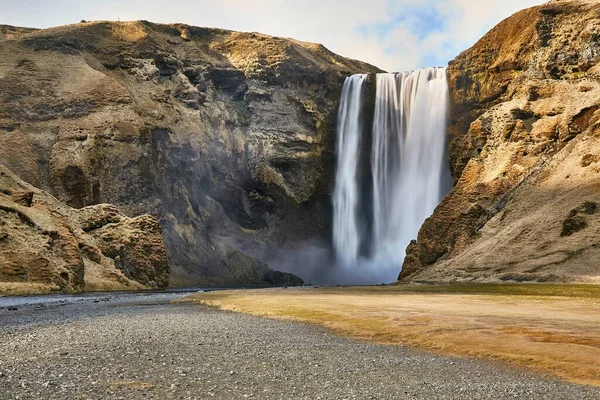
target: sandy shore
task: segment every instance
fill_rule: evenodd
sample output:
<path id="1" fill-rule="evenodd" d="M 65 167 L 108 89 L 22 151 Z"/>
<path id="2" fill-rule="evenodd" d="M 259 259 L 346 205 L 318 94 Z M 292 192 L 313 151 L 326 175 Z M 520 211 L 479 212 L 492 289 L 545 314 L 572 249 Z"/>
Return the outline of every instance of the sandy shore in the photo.
<path id="1" fill-rule="evenodd" d="M 590 387 L 564 383 L 556 379 L 488 362 L 440 356 L 403 347 L 379 345 L 337 337 L 320 327 L 221 311 L 196 304 L 170 304 L 179 294 L 131 295 L 59 304 L 18 305 L 16 310 L 0 309 L 0 397 L 8 399 L 242 399 L 453 399 L 466 398 L 489 399 L 536 398 L 551 399 L 598 399 L 600 390 Z"/>
<path id="2" fill-rule="evenodd" d="M 411 345 L 443 354 L 496 359 L 549 373 L 569 381 L 600 386 L 600 291 L 600 287 L 582 286 L 540 286 L 477 286 L 465 287 L 431 288 L 415 287 L 324 288 L 309 290 L 275 290 L 218 292 L 194 295 L 191 300 L 228 310 L 285 320 L 293 320 L 318 324 L 342 335 L 377 343 Z"/>

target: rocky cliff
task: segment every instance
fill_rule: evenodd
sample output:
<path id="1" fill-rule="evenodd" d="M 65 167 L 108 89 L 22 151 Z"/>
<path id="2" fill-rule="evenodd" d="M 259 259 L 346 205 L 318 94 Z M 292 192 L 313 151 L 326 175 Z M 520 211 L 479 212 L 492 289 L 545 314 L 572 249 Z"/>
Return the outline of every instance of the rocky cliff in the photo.
<path id="1" fill-rule="evenodd" d="M 6 26 L 0 27 L 0 161 L 23 179 L 78 209 L 106 202 L 119 206 L 128 216 L 150 213 L 159 219 L 171 264 L 174 284 L 259 285 L 272 284 L 296 284 L 302 281 L 293 275 L 271 271 L 264 262 L 272 252 L 291 253 L 308 241 L 329 242 L 330 194 L 333 179 L 335 118 L 343 79 L 354 72 L 377 72 L 375 67 L 335 55 L 322 46 L 252 33 L 242 33 L 180 25 L 163 25 L 141 22 L 91 22 L 37 31 Z M 118 233 L 108 230 L 102 234 L 109 236 Z M 112 255 L 116 249 L 102 249 Z"/>
<path id="2" fill-rule="evenodd" d="M 77 209 L 69 207 L 44 191 L 39 190 L 21 180 L 0 163 L 0 295 L 13 294 L 41 293 L 55 291 L 72 292 L 77 291 L 158 289 L 166 287 L 169 282 L 169 265 L 158 222 L 154 217 L 143 215 L 133 218 L 126 217 L 114 206 L 103 204 Z"/>
<path id="3" fill-rule="evenodd" d="M 406 281 L 553 281 L 600 282 L 600 103 L 600 1 L 555 1 L 520 12 L 498 25 L 475 45 L 451 62 L 448 71 L 452 102 L 449 153 L 455 187 L 421 229 L 417 240 L 409 246 L 400 279 Z"/>

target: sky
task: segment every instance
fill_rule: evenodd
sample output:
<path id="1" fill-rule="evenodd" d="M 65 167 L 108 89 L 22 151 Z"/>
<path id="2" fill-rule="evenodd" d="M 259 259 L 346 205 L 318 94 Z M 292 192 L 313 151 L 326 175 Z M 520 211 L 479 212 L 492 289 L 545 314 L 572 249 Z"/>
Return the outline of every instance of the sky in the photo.
<path id="1" fill-rule="evenodd" d="M 75 23 L 81 20 L 143 20 L 166 23 L 179 22 L 197 26 L 214 27 L 243 31 L 250 31 L 320 43 L 338 54 L 370 63 L 388 71 L 402 71 L 431 66 L 444 66 L 459 53 L 472 45 L 484 34 L 499 22 L 518 10 L 543 3 L 539 0 L 304 0 L 133 0 L 0 0 L 0 24 L 41 28 Z"/>

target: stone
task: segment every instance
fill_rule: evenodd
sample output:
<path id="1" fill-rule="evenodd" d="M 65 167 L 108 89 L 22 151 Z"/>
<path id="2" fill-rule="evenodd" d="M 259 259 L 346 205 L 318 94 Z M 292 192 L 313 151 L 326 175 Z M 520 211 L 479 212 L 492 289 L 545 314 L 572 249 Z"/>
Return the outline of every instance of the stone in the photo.
<path id="1" fill-rule="evenodd" d="M 78 223 L 85 232 L 93 231 L 103 227 L 109 224 L 118 224 L 123 218 L 123 216 L 119 209 L 115 206 L 110 204 L 100 204 L 98 205 L 90 206 L 80 209 L 78 216 Z"/>
<path id="2" fill-rule="evenodd" d="M 165 288 L 169 281 L 169 264 L 158 221 L 149 215 L 144 215 L 134 218 L 127 217 L 114 206 L 105 204 L 77 210 L 66 205 L 47 193 L 24 182 L 0 163 L 0 240 L 2 247 L 0 254 L 0 295 L 44 293 L 57 291 L 72 292 L 99 290 L 132 290 Z M 109 246 L 102 240 L 105 231 L 111 231 L 111 245 L 122 249 L 122 258 L 126 264 L 126 269 L 113 258 Z M 35 203 L 27 205 L 17 202 L 21 197 L 14 193 L 27 193 L 26 198 L 36 198 Z"/>
<path id="3" fill-rule="evenodd" d="M 181 30 L 181 34 L 180 36 L 183 40 L 188 41 L 192 40 L 192 36 L 189 30 L 189 29 L 184 28 L 182 29 Z"/>
<path id="4" fill-rule="evenodd" d="M 203 93 L 207 91 L 208 87 L 205 81 L 203 80 L 202 80 L 195 86 L 198 91 Z"/>
<path id="5" fill-rule="evenodd" d="M 412 240 L 406 250 L 406 256 L 403 263 L 401 272 L 398 278 L 401 282 L 404 278 L 414 274 L 423 268 L 421 263 L 420 256 L 420 247 L 416 240 Z"/>
<path id="6" fill-rule="evenodd" d="M 117 224 L 108 224 L 93 231 L 93 235 L 99 248 L 104 255 L 113 259 L 117 268 L 122 271 L 125 276 L 148 287 L 165 288 L 169 283 L 169 262 L 162 238 L 160 226 L 155 218 L 148 215 L 145 215 L 130 219 L 125 219 Z"/>
<path id="7" fill-rule="evenodd" d="M 584 229 L 588 226 L 585 218 L 579 215 L 573 215 L 575 216 L 570 216 L 565 220 L 563 224 L 563 228 L 561 232 L 561 236 L 569 236 Z"/>
<path id="8" fill-rule="evenodd" d="M 582 157 L 581 164 L 582 167 L 587 167 L 591 165 L 600 161 L 600 155 L 596 154 L 587 154 Z"/>
<path id="9" fill-rule="evenodd" d="M 598 204 L 594 202 L 586 201 L 578 207 L 573 209 L 569 212 L 568 216 L 563 223 L 563 227 L 561 233 L 561 237 L 570 236 L 588 227 L 588 223 L 585 215 L 591 215 L 595 214 L 598 209 Z"/>
<path id="10" fill-rule="evenodd" d="M 15 192 L 11 193 L 12 200 L 19 204 L 27 207 L 31 207 L 33 203 L 34 193 L 31 191 L 22 191 L 18 192 Z"/>

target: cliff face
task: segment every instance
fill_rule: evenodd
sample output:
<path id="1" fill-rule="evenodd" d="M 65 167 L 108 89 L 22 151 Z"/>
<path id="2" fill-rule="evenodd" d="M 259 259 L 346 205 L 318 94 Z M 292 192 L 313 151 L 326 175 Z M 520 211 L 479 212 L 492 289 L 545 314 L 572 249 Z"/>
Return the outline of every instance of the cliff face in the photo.
<path id="1" fill-rule="evenodd" d="M 229 284 L 234 285 L 295 284 L 301 281 L 295 276 L 272 271 L 260 260 L 273 250 L 293 249 L 309 239 L 329 241 L 329 193 L 333 177 L 335 117 L 344 76 L 357 72 L 377 72 L 376 67 L 337 56 L 321 46 L 252 33 L 241 33 L 179 25 L 160 25 L 141 21 L 121 23 L 86 23 L 37 31 L 2 26 L 0 38 L 0 160 L 20 177 L 77 209 L 105 202 L 117 205 L 129 215 L 151 214 L 159 218 L 172 267 L 174 284 Z"/>
<path id="2" fill-rule="evenodd" d="M 421 229 L 417 241 L 409 246 L 400 279 L 407 281 L 566 281 L 591 282 L 600 280 L 600 215 L 597 208 L 600 197 L 600 2 L 589 1 L 556 1 L 520 12 L 498 25 L 475 45 L 451 62 L 448 71 L 451 94 L 450 159 L 455 187 Z"/>
<path id="3" fill-rule="evenodd" d="M 52 196 L 25 183 L 0 163 L 0 295 L 38 293 L 54 291 L 131 290 L 165 288 L 169 282 L 169 265 L 158 222 L 153 216 L 145 215 L 134 218 L 125 217 L 115 206 L 103 204 L 77 210 L 67 206 Z"/>

